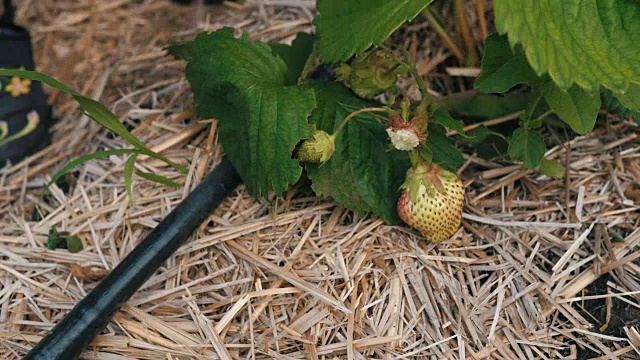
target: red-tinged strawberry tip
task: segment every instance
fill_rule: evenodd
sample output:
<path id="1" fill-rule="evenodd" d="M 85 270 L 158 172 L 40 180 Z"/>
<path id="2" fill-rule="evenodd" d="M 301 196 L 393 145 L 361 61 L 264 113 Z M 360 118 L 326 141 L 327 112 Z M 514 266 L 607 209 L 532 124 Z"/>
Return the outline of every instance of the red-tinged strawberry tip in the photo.
<path id="1" fill-rule="evenodd" d="M 461 223 L 461 217 L 464 200 L 464 187 L 460 179 L 454 174 L 436 167 L 411 168 L 407 173 L 407 179 L 405 183 L 404 190 L 398 201 L 397 207 L 400 218 L 408 225 L 416 229 L 428 240 L 434 243 L 438 243 L 448 239 L 457 231 Z"/>

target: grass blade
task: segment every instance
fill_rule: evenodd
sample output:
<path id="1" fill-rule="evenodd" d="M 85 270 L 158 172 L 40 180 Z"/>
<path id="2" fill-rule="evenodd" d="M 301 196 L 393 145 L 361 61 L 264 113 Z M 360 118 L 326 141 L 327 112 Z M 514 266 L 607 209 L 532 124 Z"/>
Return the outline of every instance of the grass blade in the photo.
<path id="1" fill-rule="evenodd" d="M 54 88 L 70 94 L 79 104 L 85 114 L 104 127 L 120 136 L 144 154 L 162 161 L 184 174 L 188 172 L 186 168 L 171 161 L 167 158 L 150 150 L 135 136 L 128 131 L 124 124 L 105 106 L 99 102 L 84 96 L 49 76 L 38 72 L 18 69 L 0 69 L 0 76 L 18 76 L 18 77 L 42 82 Z"/>
<path id="2" fill-rule="evenodd" d="M 139 153 L 134 153 L 129 157 L 125 163 L 124 168 L 124 180 L 125 186 L 129 199 L 131 200 L 133 199 L 132 188 L 132 184 L 135 161 Z"/>
<path id="3" fill-rule="evenodd" d="M 135 153 L 139 153 L 139 149 L 116 149 L 112 150 L 100 151 L 94 153 L 85 155 L 78 158 L 70 162 L 66 165 L 60 170 L 54 174 L 52 178 L 46 185 L 43 192 L 49 189 L 50 185 L 54 183 L 62 176 L 67 172 L 77 166 L 91 160 L 99 158 L 107 157 L 113 155 L 119 155 Z"/>
<path id="4" fill-rule="evenodd" d="M 178 187 L 182 186 L 181 184 L 174 181 L 166 177 L 152 173 L 137 171 L 136 174 L 141 177 L 154 182 L 160 183 L 167 186 L 174 187 Z"/>

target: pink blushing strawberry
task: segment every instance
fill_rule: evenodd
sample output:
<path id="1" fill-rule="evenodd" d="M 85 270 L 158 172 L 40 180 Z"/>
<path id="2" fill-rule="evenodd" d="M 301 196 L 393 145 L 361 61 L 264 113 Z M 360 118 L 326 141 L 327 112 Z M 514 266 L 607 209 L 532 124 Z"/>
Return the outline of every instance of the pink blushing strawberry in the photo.
<path id="1" fill-rule="evenodd" d="M 445 170 L 434 164 L 427 165 L 418 164 L 407 171 L 406 181 L 403 185 L 403 192 L 397 204 L 398 213 L 401 219 L 410 226 L 417 230 L 428 240 L 434 243 L 439 243 L 450 238 L 460 227 L 462 211 L 464 200 L 464 187 L 461 181 L 455 174 Z"/>

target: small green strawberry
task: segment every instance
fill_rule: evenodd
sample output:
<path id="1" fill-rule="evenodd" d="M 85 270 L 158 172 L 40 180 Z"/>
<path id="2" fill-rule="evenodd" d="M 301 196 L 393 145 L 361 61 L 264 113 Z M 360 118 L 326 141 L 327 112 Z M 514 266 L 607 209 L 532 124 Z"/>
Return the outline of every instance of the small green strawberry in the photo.
<path id="1" fill-rule="evenodd" d="M 312 139 L 303 140 L 297 152 L 297 158 L 303 162 L 314 163 L 323 163 L 330 159 L 335 150 L 335 135 L 331 135 L 321 130 L 315 130 Z"/>
<path id="2" fill-rule="evenodd" d="M 352 91 L 361 98 L 368 99 L 372 99 L 376 96 L 390 89 L 395 85 L 398 75 L 407 74 L 407 69 L 394 54 L 385 50 L 377 49 L 357 56 L 351 65 L 342 64 L 336 71 L 337 80 L 349 80 Z"/>
<path id="3" fill-rule="evenodd" d="M 434 164 L 427 165 L 420 163 L 408 170 L 405 182 L 402 186 L 404 190 L 397 204 L 398 214 L 403 221 L 420 232 L 426 239 L 434 243 L 439 243 L 450 238 L 460 227 L 464 197 L 464 187 L 461 181 L 455 174 L 445 170 Z"/>

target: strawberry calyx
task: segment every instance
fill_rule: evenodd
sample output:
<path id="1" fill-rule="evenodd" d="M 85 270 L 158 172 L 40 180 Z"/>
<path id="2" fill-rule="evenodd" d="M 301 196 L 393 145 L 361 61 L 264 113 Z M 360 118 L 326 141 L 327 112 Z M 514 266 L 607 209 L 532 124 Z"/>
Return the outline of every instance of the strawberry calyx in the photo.
<path id="1" fill-rule="evenodd" d="M 416 199 L 426 193 L 427 196 L 434 196 L 436 191 L 446 195 L 446 190 L 441 177 L 443 176 L 447 177 L 456 176 L 454 174 L 442 169 L 441 167 L 434 163 L 428 164 L 422 161 L 414 165 L 407 171 L 405 180 L 400 188 L 409 190 L 412 201 L 416 201 Z"/>

